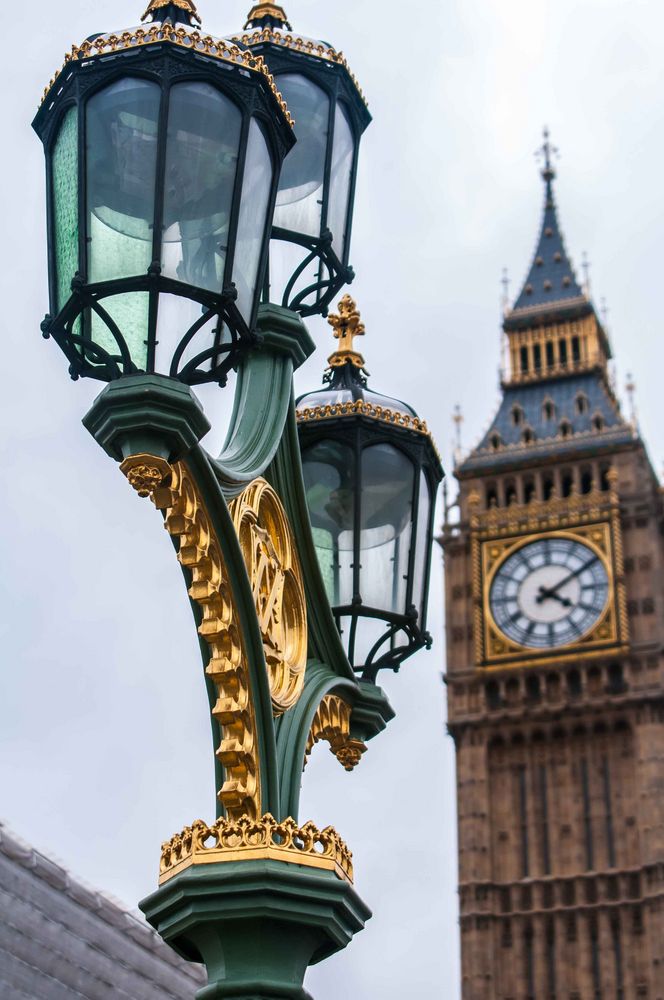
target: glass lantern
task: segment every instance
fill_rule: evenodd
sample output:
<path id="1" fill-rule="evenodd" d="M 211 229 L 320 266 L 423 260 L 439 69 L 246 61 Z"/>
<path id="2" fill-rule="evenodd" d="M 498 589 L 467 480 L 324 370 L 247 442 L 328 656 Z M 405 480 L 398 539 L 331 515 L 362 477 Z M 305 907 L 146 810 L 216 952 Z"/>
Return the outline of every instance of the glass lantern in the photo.
<path id="1" fill-rule="evenodd" d="M 327 592 L 351 665 L 366 679 L 375 681 L 379 668 L 397 669 L 405 658 L 432 641 L 425 628 L 436 490 L 443 474 L 437 452 L 425 425 L 407 404 L 368 390 L 363 356 L 354 350 L 353 337 L 365 332 L 353 300 L 346 295 L 339 304 L 339 313 L 328 317 L 340 345 L 330 357 L 325 389 L 302 396 L 296 405 L 306 493 L 315 545 Z"/>
<path id="2" fill-rule="evenodd" d="M 71 374 L 109 380 L 137 371 L 158 372 L 192 384 L 224 380 L 242 349 L 251 344 L 281 161 L 294 142 L 289 115 L 268 71 L 250 53 L 192 30 L 195 8 L 185 0 L 176 6 L 155 0 L 148 10 L 151 25 L 93 39 L 76 48 L 49 88 L 33 124 L 45 147 L 47 176 L 50 313 L 42 326 L 45 336 L 53 336 L 68 357 Z"/>
<path id="3" fill-rule="evenodd" d="M 282 7 L 264 1 L 251 9 L 245 28 L 250 30 L 234 40 L 265 59 L 294 118 L 297 143 L 285 160 L 280 177 L 273 224 L 265 297 L 299 312 L 303 316 L 327 312 L 328 305 L 341 288 L 354 277 L 349 258 L 355 184 L 360 137 L 371 120 L 364 98 L 342 55 L 325 43 L 304 39 L 292 34 Z"/>

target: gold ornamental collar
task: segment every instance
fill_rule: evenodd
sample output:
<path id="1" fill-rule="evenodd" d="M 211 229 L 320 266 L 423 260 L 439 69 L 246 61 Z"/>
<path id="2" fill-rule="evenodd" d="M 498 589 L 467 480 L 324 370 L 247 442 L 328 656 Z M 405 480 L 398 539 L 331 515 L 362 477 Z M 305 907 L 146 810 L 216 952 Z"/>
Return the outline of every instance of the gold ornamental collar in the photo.
<path id="1" fill-rule="evenodd" d="M 149 16 L 154 16 L 156 11 L 167 6 L 172 5 L 185 11 L 194 20 L 200 25 L 201 19 L 192 0 L 150 0 L 149 4 L 141 18 L 141 21 L 145 21 Z"/>

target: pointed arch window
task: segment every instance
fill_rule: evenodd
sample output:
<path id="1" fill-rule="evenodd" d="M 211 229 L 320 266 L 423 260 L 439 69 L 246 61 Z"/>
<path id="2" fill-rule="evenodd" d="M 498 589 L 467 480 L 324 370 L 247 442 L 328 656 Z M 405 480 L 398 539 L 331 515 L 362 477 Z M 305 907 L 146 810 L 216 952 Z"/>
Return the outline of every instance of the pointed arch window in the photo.
<path id="1" fill-rule="evenodd" d="M 564 438 L 569 437 L 572 433 L 572 425 L 567 419 L 563 419 L 560 423 L 559 428 L 560 435 Z"/>
<path id="2" fill-rule="evenodd" d="M 491 447 L 494 451 L 500 448 L 502 444 L 502 439 L 499 433 L 495 432 L 490 436 L 489 442 Z"/>
<path id="3" fill-rule="evenodd" d="M 554 402 L 550 398 L 546 398 L 542 405 L 542 413 L 544 421 L 550 421 L 554 419 L 556 415 L 556 408 Z"/>
<path id="4" fill-rule="evenodd" d="M 588 412 L 589 407 L 588 398 L 583 392 L 577 392 L 575 399 L 575 410 L 577 414 L 582 415 Z"/>
<path id="5" fill-rule="evenodd" d="M 533 430 L 531 426 L 527 426 L 523 429 L 521 437 L 524 444 L 528 444 L 532 443 L 535 439 L 535 435 Z"/>
<path id="6" fill-rule="evenodd" d="M 514 426 L 518 426 L 522 424 L 524 419 L 524 412 L 522 407 L 517 403 L 512 406 L 511 412 L 511 416 L 512 422 Z"/>
<path id="7" fill-rule="evenodd" d="M 594 412 L 592 419 L 592 426 L 595 431 L 601 431 L 604 427 L 604 418 L 601 412 Z"/>

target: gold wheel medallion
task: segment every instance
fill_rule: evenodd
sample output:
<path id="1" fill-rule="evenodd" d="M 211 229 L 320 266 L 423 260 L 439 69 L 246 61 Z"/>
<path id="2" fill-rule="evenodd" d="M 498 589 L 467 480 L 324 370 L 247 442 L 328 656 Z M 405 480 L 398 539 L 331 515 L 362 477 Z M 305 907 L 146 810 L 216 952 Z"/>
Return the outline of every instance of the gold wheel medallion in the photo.
<path id="1" fill-rule="evenodd" d="M 302 692 L 307 654 L 307 618 L 302 575 L 289 522 L 278 495 L 264 479 L 258 478 L 251 483 L 237 499 L 231 502 L 230 508 L 250 580 L 260 628 L 268 673 L 273 712 L 279 715 L 294 705 Z"/>

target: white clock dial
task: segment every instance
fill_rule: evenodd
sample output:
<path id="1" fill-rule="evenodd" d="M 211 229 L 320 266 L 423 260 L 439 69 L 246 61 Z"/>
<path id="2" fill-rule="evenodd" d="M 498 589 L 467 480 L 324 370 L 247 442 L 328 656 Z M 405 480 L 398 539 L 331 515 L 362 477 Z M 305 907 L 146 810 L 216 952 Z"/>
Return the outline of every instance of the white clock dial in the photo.
<path id="1" fill-rule="evenodd" d="M 546 537 L 524 545 L 509 556 L 498 569 L 491 584 L 489 602 L 495 623 L 510 640 L 523 646 L 537 648 L 551 648 L 566 645 L 580 639 L 596 624 L 606 607 L 609 594 L 609 582 L 604 562 L 595 551 L 581 541 L 567 537 Z"/>

